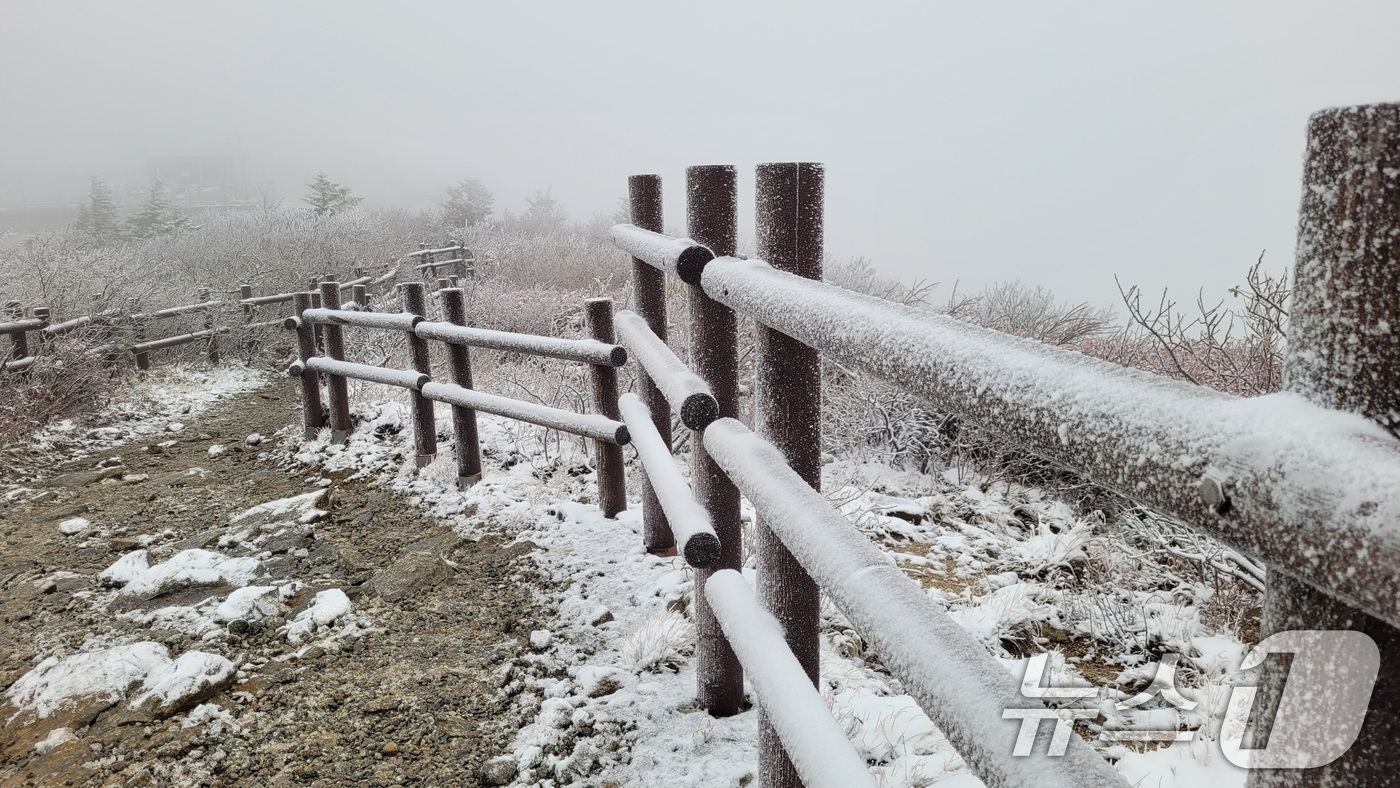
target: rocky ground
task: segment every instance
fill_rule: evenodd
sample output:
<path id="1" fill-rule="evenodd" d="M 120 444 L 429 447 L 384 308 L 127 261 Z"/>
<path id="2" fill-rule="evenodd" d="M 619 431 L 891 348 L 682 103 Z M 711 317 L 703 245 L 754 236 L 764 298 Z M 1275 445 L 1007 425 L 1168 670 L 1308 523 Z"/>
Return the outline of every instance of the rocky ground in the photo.
<path id="1" fill-rule="evenodd" d="M 497 538 L 463 539 L 426 513 L 374 484 L 289 468 L 259 439 L 297 421 L 297 398 L 289 380 L 236 396 L 183 424 L 75 460 L 6 457 L 0 490 L 9 490 L 0 506 L 0 689 L 10 690 L 0 710 L 0 785 L 206 785 L 213 786 L 466 785 L 507 783 L 515 767 L 489 761 L 504 752 L 531 710 L 512 702 L 507 686 L 524 673 L 550 669 L 546 660 L 530 655 L 529 634 L 543 618 L 533 591 L 543 583 L 525 545 L 505 548 Z M 135 686 L 73 697 L 45 717 L 20 702 L 15 683 L 46 660 L 139 643 L 159 644 L 174 659 L 198 650 L 217 667 L 176 695 L 139 704 Z M 273 588 L 260 603 L 226 621 L 217 612 L 236 586 L 217 572 L 139 588 L 104 570 L 121 560 L 159 567 L 190 550 L 255 562 L 256 585 Z M 320 622 L 318 603 L 338 588 L 354 611 Z M 298 505 L 232 519 L 261 503 L 303 495 Z"/>

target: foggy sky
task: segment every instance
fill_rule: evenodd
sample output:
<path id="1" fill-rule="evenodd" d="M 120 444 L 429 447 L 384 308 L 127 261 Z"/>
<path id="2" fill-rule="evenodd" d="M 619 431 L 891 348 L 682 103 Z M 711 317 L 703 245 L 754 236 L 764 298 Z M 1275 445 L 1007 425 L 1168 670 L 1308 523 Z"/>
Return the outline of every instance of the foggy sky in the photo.
<path id="1" fill-rule="evenodd" d="M 1037 2 L 976 3 L 246 2 L 0 2 L 0 186 L 140 167 L 146 157 L 243 151 L 276 164 L 289 204 L 321 169 L 377 206 L 430 207 L 461 177 L 478 176 L 497 195 L 497 207 L 520 211 L 531 192 L 548 186 L 576 218 L 613 210 L 630 173 L 657 172 L 665 178 L 667 224 L 682 227 L 684 166 L 727 162 L 741 166 L 741 227 L 752 234 L 752 166 L 763 161 L 817 160 L 827 164 L 827 244 L 838 257 L 865 255 L 890 275 L 977 286 L 1015 278 L 1046 285 L 1063 297 L 1115 304 L 1113 275 L 1154 288 L 1169 285 L 1188 301 L 1200 285 L 1221 296 L 1264 248 L 1274 269 L 1291 264 L 1307 115 L 1326 106 L 1400 100 L 1400 2 L 1117 3 Z"/>

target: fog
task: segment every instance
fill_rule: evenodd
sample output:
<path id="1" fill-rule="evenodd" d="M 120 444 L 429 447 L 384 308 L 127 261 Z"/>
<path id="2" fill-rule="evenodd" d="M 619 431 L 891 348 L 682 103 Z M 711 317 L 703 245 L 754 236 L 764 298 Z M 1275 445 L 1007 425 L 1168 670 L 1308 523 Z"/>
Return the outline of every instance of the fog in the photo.
<path id="1" fill-rule="evenodd" d="M 615 210 L 629 173 L 657 172 L 665 177 L 668 225 L 683 226 L 683 171 L 688 164 L 739 164 L 745 186 L 742 224 L 752 232 L 752 166 L 761 161 L 813 160 L 827 163 L 827 246 L 837 257 L 867 256 L 888 274 L 977 288 L 988 281 L 1020 279 L 1049 286 L 1062 296 L 1106 305 L 1118 301 L 1113 276 L 1190 296 L 1201 285 L 1220 296 L 1265 248 L 1272 268 L 1291 265 L 1306 119 L 1324 106 L 1400 100 L 1400 2 L 1118 3 L 654 3 L 51 2 L 0 2 L 0 206 L 78 199 L 90 173 L 117 180 L 142 172 L 147 157 L 244 152 L 269 174 L 286 205 L 298 204 L 306 182 L 320 169 L 364 197 L 366 207 L 432 208 L 460 178 L 479 177 L 496 195 L 498 209 L 522 210 L 533 191 L 548 187 L 578 220 Z"/>

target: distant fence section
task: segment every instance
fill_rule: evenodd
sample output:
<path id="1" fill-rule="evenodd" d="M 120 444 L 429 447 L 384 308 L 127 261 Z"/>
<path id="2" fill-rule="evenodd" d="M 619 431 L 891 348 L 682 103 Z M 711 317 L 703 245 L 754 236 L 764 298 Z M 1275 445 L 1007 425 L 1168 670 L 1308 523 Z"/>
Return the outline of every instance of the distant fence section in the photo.
<path id="1" fill-rule="evenodd" d="M 300 358 L 287 371 L 301 380 L 304 433 L 309 439 L 328 426 L 332 442 L 345 442 L 352 429 L 347 380 L 354 379 L 406 389 L 409 395 L 414 443 L 420 468 L 438 455 L 434 401 L 452 407 L 458 486 L 464 489 L 482 478 L 476 413 L 485 412 L 585 437 L 595 441 L 600 504 L 606 516 L 613 517 L 626 508 L 625 471 L 621 448 L 632 439 L 618 409 L 616 368 L 627 362 L 627 350 L 613 343 L 613 305 L 611 299 L 591 299 L 584 304 L 590 338 L 569 339 L 481 329 L 467 326 L 465 294 L 460 288 L 446 287 L 435 292 L 441 320 L 430 320 L 425 284 L 414 282 L 399 284 L 401 312 L 376 312 L 357 302 L 341 304 L 341 283 L 320 282 L 319 291 L 294 294 L 294 314 L 283 321 L 284 327 L 296 332 Z M 472 347 L 516 352 L 589 365 L 595 413 L 579 413 L 477 391 L 473 386 L 470 353 Z M 398 332 L 404 337 L 412 369 L 396 369 L 345 360 L 344 330 L 348 329 Z M 448 354 L 449 382 L 432 381 L 429 342 L 442 343 Z M 326 402 L 321 395 L 323 378 Z"/>
<path id="2" fill-rule="evenodd" d="M 45 306 L 27 308 L 19 301 L 8 301 L 0 310 L 0 335 L 9 340 L 0 357 L 0 373 L 23 373 L 42 362 L 44 344 L 59 337 L 79 334 L 92 341 L 88 352 L 100 354 L 114 363 L 129 355 L 140 370 L 149 370 L 155 352 L 203 342 L 203 359 L 218 365 L 227 349 L 220 346 L 220 336 L 234 335 L 240 352 L 250 356 L 266 330 L 280 327 L 296 298 L 296 291 L 259 295 L 251 284 L 241 286 L 233 302 L 214 297 L 208 288 L 196 291 L 197 302 L 147 310 L 134 298 L 118 306 L 95 296 L 91 308 L 82 314 L 61 317 Z M 358 268 L 342 283 L 333 275 L 312 278 L 309 291 L 313 308 L 321 306 L 320 282 L 336 280 L 340 291 L 361 308 L 369 309 L 374 292 L 401 277 L 403 265 L 391 264 L 383 274 L 371 275 L 366 268 Z M 453 268 L 458 275 L 473 276 L 475 257 L 460 245 L 429 250 L 424 243 L 421 250 L 404 256 L 417 272 L 436 275 L 438 268 Z M 172 335 L 161 328 L 179 318 L 193 315 L 203 317 L 198 329 Z"/>

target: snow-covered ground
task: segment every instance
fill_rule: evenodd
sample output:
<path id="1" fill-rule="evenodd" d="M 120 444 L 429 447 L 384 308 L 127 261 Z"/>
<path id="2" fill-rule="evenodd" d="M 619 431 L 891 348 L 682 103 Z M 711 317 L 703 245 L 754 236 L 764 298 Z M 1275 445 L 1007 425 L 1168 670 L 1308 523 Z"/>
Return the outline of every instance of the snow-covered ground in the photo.
<path id="1" fill-rule="evenodd" d="M 218 366 L 163 365 L 141 375 L 132 374 L 107 407 L 83 418 L 82 424 L 70 418 L 51 424 L 29 437 L 26 443 L 30 450 L 42 454 L 60 451 L 69 459 L 79 459 L 91 452 L 119 446 L 135 438 L 164 431 L 178 433 L 208 408 L 233 396 L 265 385 L 270 377 L 268 372 L 233 362 Z"/>
<path id="2" fill-rule="evenodd" d="M 970 474 L 925 475 L 835 458 L 824 467 L 825 496 L 1020 680 L 1029 667 L 1048 671 L 1052 686 L 1096 686 L 1100 719 L 1084 728 L 1092 735 L 1127 730 L 1180 731 L 1184 740 L 1154 749 L 1091 738 L 1133 785 L 1190 788 L 1243 785 L 1245 773 L 1224 759 L 1217 740 L 1232 675 L 1247 649 L 1238 636 L 1255 606 L 1258 568 L 1232 554 L 1191 552 L 1191 538 L 1143 514 L 1110 525 L 1035 490 Z M 557 615 L 550 630 L 531 633 L 531 661 L 542 668 L 501 676 L 501 692 L 534 714 L 535 722 L 520 732 L 509 758 L 518 770 L 516 784 L 545 786 L 583 780 L 588 784 L 742 786 L 756 776 L 756 714 L 716 719 L 694 707 L 693 573 L 681 559 L 647 555 L 641 546 L 639 502 L 612 521 L 600 514 L 588 447 L 578 440 L 489 416 L 479 415 L 485 470 L 483 481 L 465 492 L 456 491 L 449 411 L 439 408 L 440 457 L 423 471 L 413 471 L 404 405 L 389 397 L 356 407 L 357 426 L 347 446 L 285 438 L 295 462 L 383 480 L 472 537 L 492 530 L 535 545 L 538 564 L 564 587 L 544 600 Z M 834 716 L 882 786 L 982 785 L 839 612 L 824 602 L 820 689 Z M 1175 680 L 1191 710 L 1178 710 L 1162 700 L 1129 702 L 1156 677 L 1159 661 L 1179 654 Z M 754 511 L 744 502 L 746 534 Z M 753 582 L 751 559 L 743 574 Z"/>

